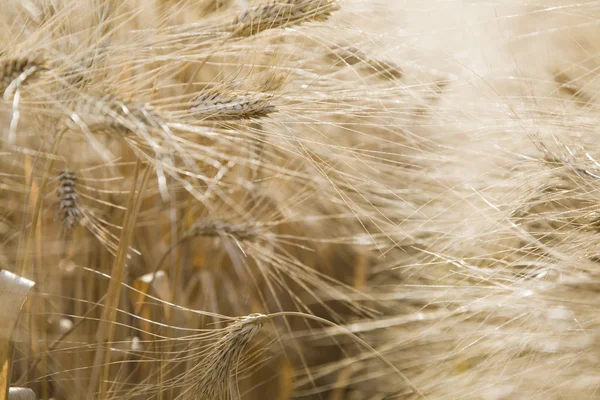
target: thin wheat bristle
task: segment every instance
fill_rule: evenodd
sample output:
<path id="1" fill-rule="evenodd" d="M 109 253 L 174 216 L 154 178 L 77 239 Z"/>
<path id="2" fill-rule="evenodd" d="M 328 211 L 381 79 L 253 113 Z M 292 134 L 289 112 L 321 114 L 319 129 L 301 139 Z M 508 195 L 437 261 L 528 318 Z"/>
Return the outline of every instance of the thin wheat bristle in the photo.
<path id="1" fill-rule="evenodd" d="M 225 329 L 226 332 L 211 349 L 202 362 L 197 366 L 198 376 L 195 387 L 195 399 L 207 399 L 223 400 L 231 398 L 229 377 L 234 373 L 244 351 L 249 342 L 257 335 L 268 318 L 265 314 L 256 313 L 240 317 Z"/>
<path id="2" fill-rule="evenodd" d="M 233 224 L 220 220 L 213 220 L 211 221 L 201 221 L 191 226 L 188 230 L 185 236 L 188 237 L 196 237 L 200 236 L 211 237 L 216 237 L 222 235 L 227 235 L 233 237 L 238 240 L 251 240 L 256 238 L 259 236 L 259 232 L 254 229 L 256 228 L 248 224 Z"/>
<path id="3" fill-rule="evenodd" d="M 31 69 L 35 69 L 30 73 L 29 77 L 35 74 L 38 70 L 42 69 L 42 63 L 29 57 L 17 57 L 15 58 L 8 58 L 0 61 L 0 94 L 1 96 L 14 80 L 15 80 L 23 73 Z"/>
<path id="4" fill-rule="evenodd" d="M 59 176 L 59 185 L 57 191 L 59 202 L 59 208 L 60 216 L 66 229 L 71 230 L 79 221 L 81 217 L 81 213 L 78 207 L 77 199 L 78 197 L 76 189 L 77 179 L 75 172 L 71 170 L 63 170 Z"/>
<path id="5" fill-rule="evenodd" d="M 310 21 L 323 22 L 327 20 L 335 11 L 339 10 L 339 4 L 334 0 L 288 0 L 286 1 L 273 1 L 255 6 L 250 8 L 234 19 L 233 24 L 233 33 L 240 36 L 249 36 L 254 35 L 269 29 L 284 28 Z"/>
<path id="6" fill-rule="evenodd" d="M 200 95 L 193 99 L 191 110 L 194 117 L 209 120 L 226 120 L 263 118 L 276 111 L 276 107 L 264 99 L 250 96 L 251 95 L 231 95 L 215 92 L 208 92 Z"/>

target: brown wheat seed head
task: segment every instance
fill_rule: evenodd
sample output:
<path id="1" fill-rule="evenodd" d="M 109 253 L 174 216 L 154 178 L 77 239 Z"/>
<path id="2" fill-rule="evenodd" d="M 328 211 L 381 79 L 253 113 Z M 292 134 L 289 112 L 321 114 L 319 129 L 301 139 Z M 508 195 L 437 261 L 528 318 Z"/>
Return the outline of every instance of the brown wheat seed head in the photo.
<path id="1" fill-rule="evenodd" d="M 76 189 L 77 179 L 75 172 L 67 169 L 62 171 L 59 176 L 59 185 L 57 189 L 57 195 L 59 199 L 59 208 L 60 216 L 66 229 L 71 230 L 79 221 L 81 217 L 81 212 L 78 207 L 77 200 L 78 198 Z"/>
<path id="2" fill-rule="evenodd" d="M 361 63 L 365 65 L 376 74 L 385 77 L 393 79 L 399 79 L 403 77 L 404 73 L 402 69 L 393 62 L 376 58 L 367 54 L 363 51 L 355 46 L 351 45 L 341 45 L 335 47 L 329 55 L 338 64 L 345 64 L 349 66 L 353 66 Z"/>
<path id="3" fill-rule="evenodd" d="M 216 92 L 210 92 L 201 94 L 192 100 L 192 105 L 190 110 L 195 118 L 210 120 L 223 120 L 252 119 L 263 118 L 276 111 L 276 107 L 264 99 L 247 95 L 232 95 Z"/>
<path id="4" fill-rule="evenodd" d="M 0 95 L 4 93 L 6 89 L 10 86 L 12 82 L 19 78 L 21 74 L 31 69 L 29 77 L 31 77 L 44 68 L 42 61 L 35 58 L 24 56 L 23 57 L 7 58 L 0 61 Z"/>
<path id="5" fill-rule="evenodd" d="M 272 1 L 252 7 L 245 11 L 234 19 L 233 24 L 233 31 L 234 35 L 243 36 L 249 36 L 254 35 L 269 29 L 284 28 L 310 21 L 324 22 L 331 16 L 333 12 L 339 10 L 339 4 L 334 0 L 287 0 L 283 1 Z"/>
<path id="6" fill-rule="evenodd" d="M 203 221 L 196 223 L 190 227 L 186 233 L 186 236 L 191 237 L 201 236 L 214 237 L 221 235 L 228 235 L 238 240 L 251 240 L 257 238 L 260 232 L 256 231 L 256 227 L 248 224 L 233 224 L 220 220 L 214 220 L 212 221 Z"/>
<path id="7" fill-rule="evenodd" d="M 73 113 L 86 125 L 88 129 L 96 131 L 113 131 L 127 134 L 137 130 L 139 123 L 148 128 L 154 128 L 158 125 L 153 115 L 153 110 L 147 105 L 135 103 L 121 99 L 113 95 L 109 95 L 97 96 L 89 95 L 87 96 L 80 96 L 75 104 Z"/>
<path id="8" fill-rule="evenodd" d="M 195 385 L 194 394 L 196 399 L 204 399 L 227 400 L 231 399 L 231 387 L 230 379 L 240 361 L 240 359 L 247 345 L 259 332 L 268 318 L 267 316 L 259 313 L 255 313 L 249 315 L 240 317 L 225 329 L 225 334 L 212 346 L 210 351 L 198 367 L 199 374 Z"/>

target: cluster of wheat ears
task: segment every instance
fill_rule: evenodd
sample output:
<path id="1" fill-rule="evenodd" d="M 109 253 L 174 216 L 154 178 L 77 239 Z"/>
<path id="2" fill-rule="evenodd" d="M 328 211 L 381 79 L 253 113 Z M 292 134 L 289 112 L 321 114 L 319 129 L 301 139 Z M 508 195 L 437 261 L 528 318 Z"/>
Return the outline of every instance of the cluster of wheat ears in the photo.
<path id="1" fill-rule="evenodd" d="M 31 388 L 39 399 L 223 400 L 260 399 L 588 399 L 600 397 L 600 288 L 600 151 L 595 90 L 600 69 L 600 2 L 567 1 L 349 0 L 0 0 L 0 267 L 35 283 L 23 305 L 9 352 L 0 339 L 0 356 L 10 360 L 11 387 Z"/>

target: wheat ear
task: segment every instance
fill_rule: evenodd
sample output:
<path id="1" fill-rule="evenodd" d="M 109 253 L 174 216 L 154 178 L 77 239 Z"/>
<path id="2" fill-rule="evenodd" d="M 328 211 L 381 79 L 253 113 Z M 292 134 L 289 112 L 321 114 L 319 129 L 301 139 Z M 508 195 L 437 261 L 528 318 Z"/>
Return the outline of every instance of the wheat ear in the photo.
<path id="1" fill-rule="evenodd" d="M 331 16 L 333 12 L 339 10 L 339 4 L 333 0 L 289 0 L 285 1 L 272 1 L 249 8 L 234 19 L 232 28 L 234 36 L 249 36 L 257 34 L 268 29 L 283 28 L 289 27 L 310 21 L 324 22 Z"/>
<path id="2" fill-rule="evenodd" d="M 57 193 L 59 201 L 59 208 L 60 216 L 66 229 L 71 230 L 79 221 L 81 217 L 81 213 L 78 207 L 77 200 L 77 193 L 76 188 L 77 182 L 77 178 L 74 171 L 70 170 L 63 170 L 59 176 L 59 185 L 57 189 Z"/>
<path id="3" fill-rule="evenodd" d="M 146 131 L 159 126 L 155 113 L 148 105 L 142 104 L 132 104 L 113 95 L 95 96 L 82 96 L 75 104 L 71 118 L 77 117 L 90 131 L 107 131 L 115 133 L 126 134 L 133 132 L 139 132 L 142 126 Z"/>
<path id="4" fill-rule="evenodd" d="M 405 71 L 393 62 L 379 59 L 368 55 L 354 46 L 350 45 L 346 46 L 337 46 L 329 55 L 334 58 L 337 64 L 342 63 L 349 65 L 365 64 L 370 69 L 381 76 L 392 79 L 399 79 L 403 77 Z"/>
<path id="5" fill-rule="evenodd" d="M 253 119 L 262 118 L 276 111 L 275 106 L 270 103 L 265 99 L 263 99 L 249 95 L 230 95 L 217 92 L 208 92 L 201 94 L 192 100 L 192 105 L 190 109 L 194 117 L 209 120 L 222 120 Z"/>
<path id="6" fill-rule="evenodd" d="M 201 221 L 192 225 L 182 236 L 182 237 L 163 254 L 155 269 L 154 274 L 159 270 L 166 258 L 175 247 L 186 241 L 196 237 L 215 237 L 225 235 L 232 237 L 240 241 L 253 240 L 259 237 L 259 233 L 256 229 L 256 224 L 232 224 L 222 220 L 210 220 L 206 221 Z"/>
<path id="7" fill-rule="evenodd" d="M 227 400 L 231 398 L 229 379 L 236 368 L 247 344 L 256 336 L 266 321 L 270 320 L 276 317 L 298 317 L 310 319 L 334 327 L 368 350 L 405 382 L 409 389 L 419 398 L 426 398 L 423 394 L 401 371 L 369 344 L 346 328 L 323 318 L 314 315 L 297 312 L 283 311 L 266 315 L 258 313 L 240 317 L 226 328 L 226 332 L 210 350 L 202 362 L 194 368 L 199 374 L 194 386 L 196 398 L 201 400 L 210 399 Z"/>
<path id="8" fill-rule="evenodd" d="M 230 377 L 237 368 L 244 351 L 249 342 L 256 336 L 268 318 L 266 315 L 258 313 L 240 317 L 235 321 L 225 328 L 226 332 L 217 342 L 203 360 L 196 368 L 199 372 L 199 375 L 194 386 L 195 398 L 205 400 L 225 400 L 231 397 L 229 382 Z"/>
<path id="9" fill-rule="evenodd" d="M 20 84 L 24 83 L 27 79 L 32 77 L 37 74 L 38 71 L 45 69 L 43 62 L 34 58 L 23 56 L 24 57 L 7 58 L 0 61 L 0 94 L 4 95 L 4 94 L 11 85 L 20 78 Z"/>
<path id="10" fill-rule="evenodd" d="M 179 245 L 195 237 L 215 237 L 225 235 L 232 237 L 240 241 L 256 240 L 260 234 L 256 224 L 233 224 L 220 220 L 210 220 L 208 221 L 202 221 L 194 224 L 183 234 L 181 238 L 167 249 L 156 265 L 152 273 L 152 279 L 147 287 L 152 287 L 156 275 L 171 252 L 175 248 Z"/>

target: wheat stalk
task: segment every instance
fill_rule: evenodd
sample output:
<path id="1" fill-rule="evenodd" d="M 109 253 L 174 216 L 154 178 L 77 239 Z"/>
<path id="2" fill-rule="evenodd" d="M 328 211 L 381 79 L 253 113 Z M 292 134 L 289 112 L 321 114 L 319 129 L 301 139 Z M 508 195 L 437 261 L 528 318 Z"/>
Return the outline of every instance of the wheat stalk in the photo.
<path id="1" fill-rule="evenodd" d="M 310 21 L 324 22 L 331 16 L 333 12 L 339 10 L 339 4 L 334 0 L 289 0 L 285 1 L 272 1 L 252 7 L 235 17 L 233 24 L 233 36 L 249 36 L 257 34 L 268 29 L 285 28 L 289 27 Z"/>
<path id="2" fill-rule="evenodd" d="M 141 205 L 145 188 L 151 168 L 145 168 L 140 180 L 140 187 L 136 188 L 142 166 L 141 162 L 137 160 L 135 169 L 133 185 L 129 196 L 127 209 L 123 224 L 119 246 L 111 272 L 111 280 L 106 293 L 106 297 L 98 330 L 96 335 L 97 343 L 91 377 L 91 382 L 88 388 L 88 398 L 92 398 L 99 380 L 100 380 L 100 398 L 106 398 L 107 389 L 106 385 L 111 353 L 106 351 L 105 344 L 112 342 L 115 331 L 115 322 L 117 315 L 118 304 L 121 293 L 121 284 L 125 276 L 125 266 L 133 234 L 136 219 Z"/>

